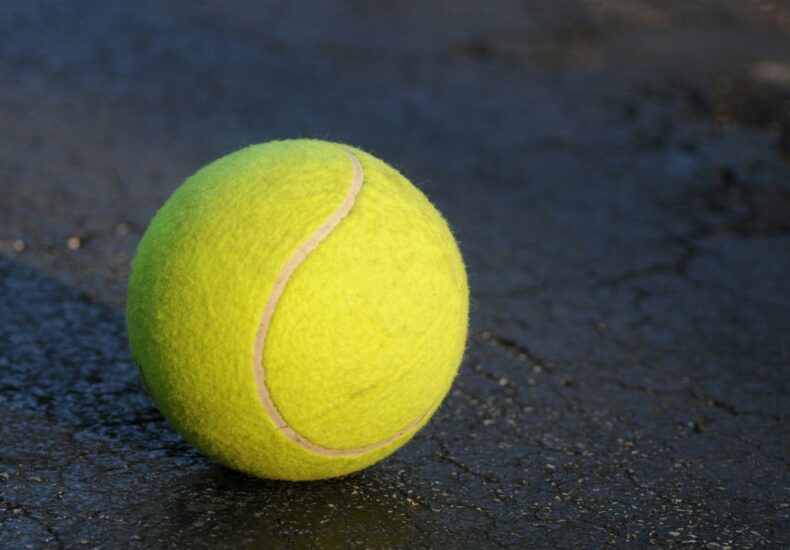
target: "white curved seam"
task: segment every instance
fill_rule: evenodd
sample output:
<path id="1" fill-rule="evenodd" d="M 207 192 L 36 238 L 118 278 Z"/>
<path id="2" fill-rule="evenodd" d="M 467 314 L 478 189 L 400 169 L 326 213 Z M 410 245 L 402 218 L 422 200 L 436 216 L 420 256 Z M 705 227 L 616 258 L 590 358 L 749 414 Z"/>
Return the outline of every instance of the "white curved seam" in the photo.
<path id="1" fill-rule="evenodd" d="M 309 440 L 290 427 L 275 404 L 266 382 L 263 360 L 265 343 L 269 328 L 278 303 L 289 280 L 299 266 L 307 257 L 340 223 L 351 212 L 364 181 L 364 170 L 358 158 L 349 151 L 344 151 L 354 165 L 350 191 L 336 210 L 323 225 L 318 228 L 314 234 L 297 249 L 282 269 L 268 298 L 256 335 L 254 350 L 254 375 L 259 397 L 265 412 L 285 436 L 305 449 L 324 456 L 356 456 L 383 447 L 399 438 L 417 426 L 433 407 L 427 410 L 416 419 L 388 438 L 367 446 L 351 449 L 336 449 L 324 447 Z"/>

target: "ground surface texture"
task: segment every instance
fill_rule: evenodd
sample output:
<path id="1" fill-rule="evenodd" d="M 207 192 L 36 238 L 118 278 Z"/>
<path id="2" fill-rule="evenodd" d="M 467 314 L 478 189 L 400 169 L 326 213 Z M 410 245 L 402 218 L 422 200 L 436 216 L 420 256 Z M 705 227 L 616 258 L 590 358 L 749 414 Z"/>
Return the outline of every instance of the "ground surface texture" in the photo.
<path id="1" fill-rule="evenodd" d="M 118 2 L 5 2 L 0 24 L 0 547 L 378 548 L 688 547 L 790 547 L 788 402 L 790 366 L 790 9 L 785 1 L 688 2 L 567 0 L 554 2 L 272 2 L 251 12 L 251 3 Z M 130 259 L 150 217 L 183 178 L 211 159 L 247 144 L 286 137 L 315 137 L 356 144 L 391 162 L 422 188 L 450 220 L 468 264 L 473 302 L 469 348 L 454 389 L 430 425 L 393 458 L 348 478 L 306 485 L 255 480 L 222 468 L 199 455 L 170 430 L 146 395 L 128 351 L 122 310 Z"/>

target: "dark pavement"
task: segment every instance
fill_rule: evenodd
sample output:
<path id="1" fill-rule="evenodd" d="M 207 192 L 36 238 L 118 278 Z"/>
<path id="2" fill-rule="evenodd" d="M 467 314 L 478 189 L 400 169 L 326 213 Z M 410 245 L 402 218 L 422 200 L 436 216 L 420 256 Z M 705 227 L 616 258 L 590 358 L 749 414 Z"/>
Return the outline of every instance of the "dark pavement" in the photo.
<path id="1" fill-rule="evenodd" d="M 779 1 L 666 2 L 641 0 L 269 3 L 107 2 L 31 2 L 5 1 L 0 12 L 0 548 L 571 548 L 620 547 L 780 548 L 790 546 L 790 4 Z M 300 484 L 256 480 L 223 468 L 190 449 L 163 421 L 145 392 L 127 348 L 123 315 L 125 284 L 135 246 L 155 210 L 183 179 L 208 161 L 247 144 L 288 137 L 314 137 L 356 144 L 396 166 L 428 194 L 451 222 L 467 262 L 472 292 L 472 325 L 467 354 L 452 392 L 433 420 L 408 446 L 375 467 L 342 479 Z"/>

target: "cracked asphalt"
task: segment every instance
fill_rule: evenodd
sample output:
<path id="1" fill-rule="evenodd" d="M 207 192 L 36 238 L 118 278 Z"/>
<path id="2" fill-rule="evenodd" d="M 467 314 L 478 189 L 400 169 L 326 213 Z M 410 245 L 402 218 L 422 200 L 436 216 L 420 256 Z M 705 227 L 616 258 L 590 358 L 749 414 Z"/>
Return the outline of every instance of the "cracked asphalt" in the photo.
<path id="1" fill-rule="evenodd" d="M 616 547 L 785 548 L 790 546 L 790 431 L 790 5 L 780 1 L 665 2 L 641 0 L 271 3 L 92 2 L 65 3 L 10 0 L 0 10 L 0 537 L 0 548 L 573 548 Z M 223 468 L 192 450 L 167 426 L 145 393 L 127 347 L 122 307 L 130 259 L 150 217 L 180 182 L 204 163 L 247 144 L 286 137 L 315 137 L 357 144 L 396 166 L 425 191 L 450 220 L 467 262 L 473 299 L 469 349 L 451 394 L 430 424 L 405 449 L 370 469 L 341 479 L 301 484 L 256 480 Z"/>

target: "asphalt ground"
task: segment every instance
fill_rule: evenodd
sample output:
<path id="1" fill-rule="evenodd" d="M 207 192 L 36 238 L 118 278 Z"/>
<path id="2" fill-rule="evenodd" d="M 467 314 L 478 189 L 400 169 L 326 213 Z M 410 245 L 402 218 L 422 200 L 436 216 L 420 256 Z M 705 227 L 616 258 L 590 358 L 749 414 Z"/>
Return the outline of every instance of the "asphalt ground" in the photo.
<path id="1" fill-rule="evenodd" d="M 225 2 L 3 2 L 0 24 L 0 548 L 568 548 L 621 547 L 780 548 L 790 546 L 788 395 L 790 352 L 790 4 L 778 1 L 683 2 L 566 0 L 554 2 Z M 358 145 L 395 165 L 426 193 L 450 221 L 466 260 L 472 293 L 471 330 L 467 353 L 452 391 L 430 424 L 408 446 L 378 465 L 343 479 L 301 484 L 259 480 L 230 471 L 201 456 L 169 428 L 146 394 L 128 350 L 123 313 L 126 280 L 136 244 L 154 212 L 182 180 L 208 161 L 248 144 L 289 137 L 314 137 Z"/>

